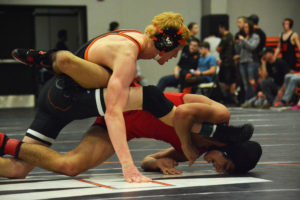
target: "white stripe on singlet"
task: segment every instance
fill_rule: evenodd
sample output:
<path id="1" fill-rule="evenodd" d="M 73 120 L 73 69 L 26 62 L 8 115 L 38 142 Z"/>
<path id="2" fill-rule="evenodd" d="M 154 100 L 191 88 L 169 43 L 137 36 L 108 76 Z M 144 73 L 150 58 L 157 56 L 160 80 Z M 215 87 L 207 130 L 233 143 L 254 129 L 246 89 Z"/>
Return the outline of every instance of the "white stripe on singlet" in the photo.
<path id="1" fill-rule="evenodd" d="M 27 132 L 28 133 L 44 141 L 51 143 L 51 144 L 54 143 L 55 140 L 44 135 L 38 132 L 31 129 L 28 129 Z"/>
<path id="2" fill-rule="evenodd" d="M 102 106 L 100 98 L 100 89 L 99 88 L 95 90 L 95 95 L 96 103 L 99 115 L 102 116 L 104 116 L 104 112 Z"/>

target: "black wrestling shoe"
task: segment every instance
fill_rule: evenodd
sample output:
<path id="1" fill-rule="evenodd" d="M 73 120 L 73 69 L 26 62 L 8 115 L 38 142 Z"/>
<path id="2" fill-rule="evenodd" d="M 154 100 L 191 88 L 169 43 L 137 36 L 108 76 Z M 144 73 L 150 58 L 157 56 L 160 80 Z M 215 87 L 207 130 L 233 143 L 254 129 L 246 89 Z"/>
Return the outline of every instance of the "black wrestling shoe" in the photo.
<path id="1" fill-rule="evenodd" d="M 4 134 L 0 132 L 0 156 L 3 156 L 4 154 L 4 148 L 8 139 L 8 137 Z"/>
<path id="2" fill-rule="evenodd" d="M 235 126 L 221 125 L 217 125 L 216 131 L 215 132 L 213 136 L 213 138 L 217 139 L 218 141 L 230 144 L 234 143 L 238 143 L 247 141 L 252 137 L 254 130 L 254 128 L 252 124 L 245 124 L 241 126 Z"/>
<path id="3" fill-rule="evenodd" d="M 50 56 L 51 53 L 53 53 L 53 51 L 50 52 L 40 51 L 32 49 L 14 49 L 11 53 L 13 58 L 18 61 L 26 65 L 32 66 L 33 65 L 37 65 L 45 68 L 49 70 L 50 69 L 52 69 L 52 62 Z"/>

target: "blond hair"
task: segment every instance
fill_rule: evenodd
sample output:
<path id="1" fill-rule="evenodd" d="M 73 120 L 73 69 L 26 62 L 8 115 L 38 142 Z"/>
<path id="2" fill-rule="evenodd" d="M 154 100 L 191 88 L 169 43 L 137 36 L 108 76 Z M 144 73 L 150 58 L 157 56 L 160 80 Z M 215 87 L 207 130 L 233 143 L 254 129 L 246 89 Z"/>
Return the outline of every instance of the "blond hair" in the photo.
<path id="1" fill-rule="evenodd" d="M 190 32 L 188 28 L 183 24 L 184 20 L 181 14 L 172 12 L 164 12 L 160 14 L 155 16 L 152 21 L 152 24 L 147 26 L 145 30 L 145 33 L 149 34 L 150 38 L 151 38 L 158 33 L 158 31 L 153 25 L 155 24 L 158 28 L 162 30 L 166 28 L 170 27 L 174 28 L 178 30 L 183 26 L 184 27 L 181 34 L 183 40 L 187 40 L 190 36 Z"/>

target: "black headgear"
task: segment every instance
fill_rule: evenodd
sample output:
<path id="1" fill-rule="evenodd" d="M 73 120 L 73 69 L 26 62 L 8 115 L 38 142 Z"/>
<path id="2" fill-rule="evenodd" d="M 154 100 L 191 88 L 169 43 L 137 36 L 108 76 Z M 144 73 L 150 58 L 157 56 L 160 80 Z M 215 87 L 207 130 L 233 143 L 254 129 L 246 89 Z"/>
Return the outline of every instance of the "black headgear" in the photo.
<path id="1" fill-rule="evenodd" d="M 179 30 L 171 27 L 165 28 L 163 30 L 159 29 L 155 24 L 153 25 L 158 31 L 158 33 L 157 34 L 153 36 L 154 44 L 156 48 L 157 49 L 163 54 L 164 52 L 168 52 L 174 49 L 179 46 L 180 43 L 184 43 L 185 42 L 182 38 L 181 34 L 184 27 L 183 25 Z"/>
<path id="2" fill-rule="evenodd" d="M 231 160 L 235 166 L 235 170 L 231 173 L 246 173 L 255 167 L 260 158 L 262 154 L 262 149 L 259 143 L 258 143 L 254 141 L 246 141 L 246 142 L 230 145 L 229 145 L 221 150 L 222 151 L 223 151 L 227 158 Z"/>

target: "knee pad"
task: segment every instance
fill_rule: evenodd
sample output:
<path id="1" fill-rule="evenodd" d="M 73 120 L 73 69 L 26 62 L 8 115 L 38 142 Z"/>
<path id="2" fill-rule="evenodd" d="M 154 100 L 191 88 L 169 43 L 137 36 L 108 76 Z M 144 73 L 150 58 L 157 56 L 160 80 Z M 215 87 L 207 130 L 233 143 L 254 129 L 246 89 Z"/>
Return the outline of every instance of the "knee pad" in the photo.
<path id="1" fill-rule="evenodd" d="M 174 105 L 174 103 L 167 99 L 161 91 L 155 86 L 146 86 L 144 87 L 143 88 L 143 110 L 150 112 L 153 115 L 158 118 L 160 118 L 164 116 L 169 113 L 172 109 Z"/>

